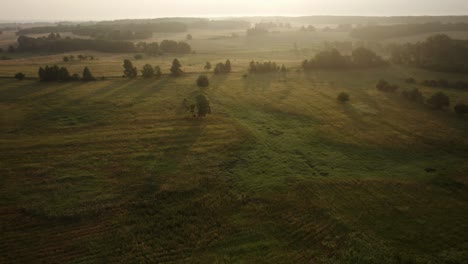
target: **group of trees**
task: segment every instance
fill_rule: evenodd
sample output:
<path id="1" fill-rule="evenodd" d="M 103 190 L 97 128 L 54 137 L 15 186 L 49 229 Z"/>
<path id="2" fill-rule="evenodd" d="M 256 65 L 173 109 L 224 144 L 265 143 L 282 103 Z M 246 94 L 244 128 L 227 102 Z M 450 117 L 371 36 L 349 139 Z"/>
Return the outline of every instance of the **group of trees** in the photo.
<path id="1" fill-rule="evenodd" d="M 266 29 L 261 27 L 252 27 L 254 28 L 247 29 L 246 34 L 248 37 L 257 36 L 263 36 L 268 34 L 270 32 Z"/>
<path id="2" fill-rule="evenodd" d="M 136 44 L 136 49 L 138 52 L 142 52 L 150 56 L 156 56 L 161 54 L 162 52 L 160 49 L 159 44 L 158 42 L 154 42 L 148 43 L 144 42 L 140 42 Z"/>
<path id="3" fill-rule="evenodd" d="M 399 89 L 399 86 L 390 84 L 390 83 L 384 80 L 381 80 L 377 83 L 376 88 L 379 90 L 383 92 L 394 92 Z"/>
<path id="4" fill-rule="evenodd" d="M 82 78 L 77 74 L 71 75 L 66 67 L 58 67 L 57 65 L 47 66 L 39 68 L 38 73 L 40 81 L 44 82 L 67 81 L 76 81 L 80 80 L 85 81 L 92 81 L 96 80 L 87 66 L 84 68 Z M 17 76 L 14 77 L 17 78 Z"/>
<path id="5" fill-rule="evenodd" d="M 360 47 L 353 50 L 350 56 L 346 56 L 341 54 L 338 50 L 334 49 L 324 51 L 317 53 L 313 59 L 308 60 L 304 60 L 302 64 L 303 69 L 307 70 L 314 69 L 337 69 L 358 67 L 360 68 L 385 66 L 386 62 L 379 56 L 373 51 L 363 47 Z"/>
<path id="6" fill-rule="evenodd" d="M 215 66 L 214 70 L 214 74 L 227 74 L 231 72 L 232 71 L 231 64 L 230 60 L 229 59 L 224 63 L 219 63 Z M 211 64 L 208 64 L 208 62 L 206 66 L 205 64 L 205 69 L 210 68 L 211 68 Z"/>
<path id="7" fill-rule="evenodd" d="M 162 72 L 160 67 L 158 66 L 153 67 L 153 66 L 149 64 L 145 64 L 142 69 L 141 73 L 144 78 L 150 78 L 154 77 L 159 78 L 162 76 Z M 138 75 L 138 70 L 129 59 L 125 59 L 123 63 L 124 72 L 123 72 L 125 77 L 130 78 L 136 78 Z M 172 75 L 176 77 L 181 75 L 183 72 L 181 68 L 182 66 L 178 59 L 174 59 L 170 70 Z"/>
<path id="8" fill-rule="evenodd" d="M 195 104 L 190 104 L 188 100 L 186 99 L 183 100 L 183 104 L 186 108 L 189 112 L 190 111 L 193 117 L 204 117 L 208 114 L 211 114 L 211 108 L 209 100 L 207 99 L 205 95 L 201 94 L 200 94 L 196 96 L 195 100 L 196 100 Z"/>
<path id="9" fill-rule="evenodd" d="M 316 32 L 316 28 L 314 26 L 310 25 L 306 27 L 304 26 L 302 26 L 299 30 L 299 31 L 304 32 Z"/>
<path id="10" fill-rule="evenodd" d="M 181 68 L 182 66 L 178 59 L 174 59 L 171 66 L 170 71 L 172 76 L 177 77 L 183 74 L 183 72 Z"/>
<path id="11" fill-rule="evenodd" d="M 184 42 L 180 42 L 169 40 L 163 40 L 159 46 L 161 52 L 168 53 L 175 53 L 184 54 L 191 53 L 192 50 L 190 45 L 188 43 Z"/>
<path id="12" fill-rule="evenodd" d="M 251 61 L 249 65 L 248 71 L 251 73 L 265 73 L 278 72 L 278 71 L 282 72 L 286 72 L 287 68 L 283 64 L 280 68 L 276 63 L 277 62 L 272 62 L 270 61 L 262 63 L 260 62 Z"/>
<path id="13" fill-rule="evenodd" d="M 411 90 L 405 90 L 400 93 L 405 98 L 413 102 L 418 103 L 422 103 L 426 102 L 431 108 L 439 110 L 450 106 L 450 98 L 445 93 L 441 92 L 435 92 L 432 96 L 425 100 L 424 95 L 416 87 Z M 380 80 L 376 86 L 377 89 L 384 92 L 395 92 L 399 88 L 398 86 L 389 84 L 386 80 Z M 454 107 L 454 111 L 459 115 L 463 115 L 468 114 L 468 105 L 460 103 Z"/>
<path id="14" fill-rule="evenodd" d="M 425 41 L 412 44 L 410 43 L 393 47 L 391 57 L 393 63 L 409 65 L 432 70 L 451 72 L 468 73 L 468 40 L 458 40 L 452 39 L 446 35 L 436 35 L 431 37 L 430 37 Z"/>
<path id="15" fill-rule="evenodd" d="M 145 78 L 150 78 L 155 77 L 159 79 L 162 75 L 162 74 L 161 70 L 159 66 L 155 66 L 154 68 L 149 64 L 145 64 L 142 69 L 142 76 Z"/>
<path id="16" fill-rule="evenodd" d="M 88 39 L 81 39 L 63 38 L 59 37 L 51 38 L 46 37 L 34 38 L 24 36 L 20 36 L 17 41 L 18 42 L 18 46 L 17 50 L 23 52 L 67 52 L 79 50 L 92 50 L 104 52 L 113 52 L 117 53 L 126 52 L 132 52 L 136 49 L 132 42 Z"/>
<path id="17" fill-rule="evenodd" d="M 90 55 L 82 55 L 80 54 L 75 57 L 74 55 L 64 56 L 62 60 L 65 62 L 74 61 L 75 59 L 75 58 L 81 61 L 82 60 L 94 60 L 95 58 L 94 56 Z"/>

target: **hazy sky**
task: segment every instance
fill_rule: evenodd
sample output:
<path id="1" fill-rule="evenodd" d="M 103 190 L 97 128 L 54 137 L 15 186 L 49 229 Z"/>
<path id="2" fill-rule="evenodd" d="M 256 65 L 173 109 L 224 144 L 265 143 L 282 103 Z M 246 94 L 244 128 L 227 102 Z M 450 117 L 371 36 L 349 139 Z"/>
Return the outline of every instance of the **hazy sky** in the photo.
<path id="1" fill-rule="evenodd" d="M 227 0 L 97 0 L 1 0 L 0 7 L 0 20 L 100 20 L 122 18 L 145 18 L 179 16 L 240 16 L 273 15 L 295 16 L 308 15 L 451 15 L 468 15 L 468 0 Z"/>

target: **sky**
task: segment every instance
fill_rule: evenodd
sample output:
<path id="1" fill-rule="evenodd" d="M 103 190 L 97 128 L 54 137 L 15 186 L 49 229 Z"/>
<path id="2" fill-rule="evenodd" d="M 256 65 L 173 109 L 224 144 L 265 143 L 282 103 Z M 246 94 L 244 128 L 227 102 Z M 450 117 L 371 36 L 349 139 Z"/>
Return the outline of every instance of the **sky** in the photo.
<path id="1" fill-rule="evenodd" d="M 403 15 L 468 15 L 468 0 L 227 0 L 96 0 L 25 0 L 5 1 L 1 0 L 0 5 L 0 20 L 14 20 L 18 21 L 39 20 L 55 21 L 88 20 L 106 20 L 131 18 L 182 17 L 215 17 L 238 16 L 268 16 L 272 15 L 285 16 L 328 15 L 375 15 L 380 16 Z"/>

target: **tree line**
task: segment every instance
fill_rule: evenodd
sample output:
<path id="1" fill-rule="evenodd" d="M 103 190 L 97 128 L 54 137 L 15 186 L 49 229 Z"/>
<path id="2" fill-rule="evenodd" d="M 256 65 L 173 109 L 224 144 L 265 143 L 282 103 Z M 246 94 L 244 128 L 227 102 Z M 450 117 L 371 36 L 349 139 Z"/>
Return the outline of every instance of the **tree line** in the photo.
<path id="1" fill-rule="evenodd" d="M 20 36 L 17 41 L 18 43 L 17 51 L 24 52 L 67 52 L 81 50 L 91 50 L 105 52 L 126 53 L 131 52 L 142 51 L 151 55 L 158 55 L 162 53 L 177 53 L 181 54 L 190 53 L 192 50 L 190 45 L 185 42 L 178 42 L 170 40 L 163 40 L 160 45 L 156 42 L 149 43 L 141 42 L 136 45 L 134 43 L 127 41 L 119 41 L 96 39 L 63 38 L 58 34 L 51 33 L 49 36 L 45 37 L 34 38 L 25 36 Z"/>
<path id="2" fill-rule="evenodd" d="M 286 72 L 287 68 L 283 64 L 281 67 L 276 64 L 278 63 L 269 61 L 261 63 L 262 62 L 251 61 L 249 64 L 248 72 L 251 73 L 262 73 L 281 72 Z"/>
<path id="3" fill-rule="evenodd" d="M 446 35 L 440 34 L 428 38 L 425 42 L 409 43 L 403 45 L 393 46 L 391 53 L 391 59 L 394 63 L 414 66 L 426 69 L 440 71 L 449 72 L 468 73 L 468 40 L 455 40 Z"/>
<path id="4" fill-rule="evenodd" d="M 304 70 L 319 69 L 331 69 L 356 68 L 377 67 L 384 66 L 387 64 L 384 59 L 379 56 L 374 52 L 372 50 L 360 47 L 353 50 L 350 56 L 342 55 L 338 50 L 334 49 L 318 52 L 315 57 L 309 60 L 304 60 L 302 63 L 302 67 Z"/>
<path id="5" fill-rule="evenodd" d="M 83 70 L 82 78 L 77 74 L 71 75 L 66 67 L 60 67 L 56 65 L 51 66 L 47 66 L 39 68 L 38 72 L 39 80 L 42 82 L 53 82 L 62 81 L 60 82 L 77 81 L 81 80 L 84 81 L 92 81 L 96 80 L 87 66 Z M 14 77 L 18 79 L 18 76 L 22 76 L 23 79 L 25 74 L 19 73 Z"/>
<path id="6" fill-rule="evenodd" d="M 151 37 L 153 33 L 162 33 L 187 32 L 187 25 L 179 22 L 162 22 L 160 23 L 133 23 L 111 24 L 81 25 L 82 24 L 74 25 L 63 25 L 27 28 L 17 31 L 16 35 L 37 34 L 42 34 L 51 32 L 56 33 L 70 32 L 76 35 L 83 36 L 88 36 L 93 38 L 113 40 L 127 40 L 142 39 Z"/>
<path id="7" fill-rule="evenodd" d="M 437 22 L 435 23 L 404 24 L 388 25 L 376 25 L 360 27 L 353 29 L 350 34 L 353 37 L 364 40 L 382 40 L 392 38 L 402 37 L 415 35 L 419 34 L 435 32 L 454 31 L 468 31 L 468 23 L 441 23 Z"/>

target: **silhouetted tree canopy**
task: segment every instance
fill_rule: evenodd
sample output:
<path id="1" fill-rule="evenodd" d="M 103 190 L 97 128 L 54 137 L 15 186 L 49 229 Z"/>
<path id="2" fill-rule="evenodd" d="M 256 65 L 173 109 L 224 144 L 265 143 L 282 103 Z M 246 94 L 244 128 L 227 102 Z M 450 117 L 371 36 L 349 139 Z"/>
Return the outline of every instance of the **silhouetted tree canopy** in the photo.
<path id="1" fill-rule="evenodd" d="M 153 67 L 149 64 L 145 64 L 142 69 L 142 76 L 145 78 L 150 78 L 154 76 L 155 72 Z"/>
<path id="2" fill-rule="evenodd" d="M 130 60 L 126 59 L 125 58 L 123 66 L 124 68 L 124 75 L 129 78 L 133 78 L 137 77 L 137 68 L 133 66 L 132 62 Z"/>
<path id="3" fill-rule="evenodd" d="M 172 65 L 170 69 L 172 75 L 178 77 L 176 76 L 180 76 L 183 72 L 181 69 L 182 66 L 178 59 L 174 59 Z"/>
<path id="4" fill-rule="evenodd" d="M 191 53 L 191 49 L 190 45 L 185 42 L 178 42 L 170 40 L 163 40 L 160 45 L 160 49 L 162 52 L 169 53 L 177 53 L 184 54 Z"/>
<path id="5" fill-rule="evenodd" d="M 259 36 L 263 36 L 268 34 L 269 33 L 267 29 L 260 27 L 256 27 L 248 29 L 247 28 L 246 34 L 248 37 Z"/>
<path id="6" fill-rule="evenodd" d="M 92 74 L 88 67 L 85 67 L 83 71 L 82 80 L 85 81 L 92 81 L 96 80 Z"/>
<path id="7" fill-rule="evenodd" d="M 204 117 L 208 114 L 211 114 L 211 110 L 210 103 L 207 99 L 203 94 L 201 94 L 196 97 L 196 104 L 198 117 Z"/>
<path id="8" fill-rule="evenodd" d="M 280 70 L 280 69 L 275 62 L 267 61 L 269 62 L 262 62 L 264 63 L 259 62 L 251 61 L 249 65 L 249 67 L 248 71 L 251 73 L 267 73 L 276 72 Z"/>
<path id="9" fill-rule="evenodd" d="M 45 66 L 45 68 L 40 67 L 38 73 L 40 81 L 44 82 L 61 81 L 70 81 L 71 77 L 66 67 L 59 67 L 56 65 L 53 66 Z"/>
<path id="10" fill-rule="evenodd" d="M 19 80 L 23 80 L 25 78 L 25 74 L 24 74 L 21 72 L 17 73 L 16 73 L 14 77 L 15 79 Z"/>

